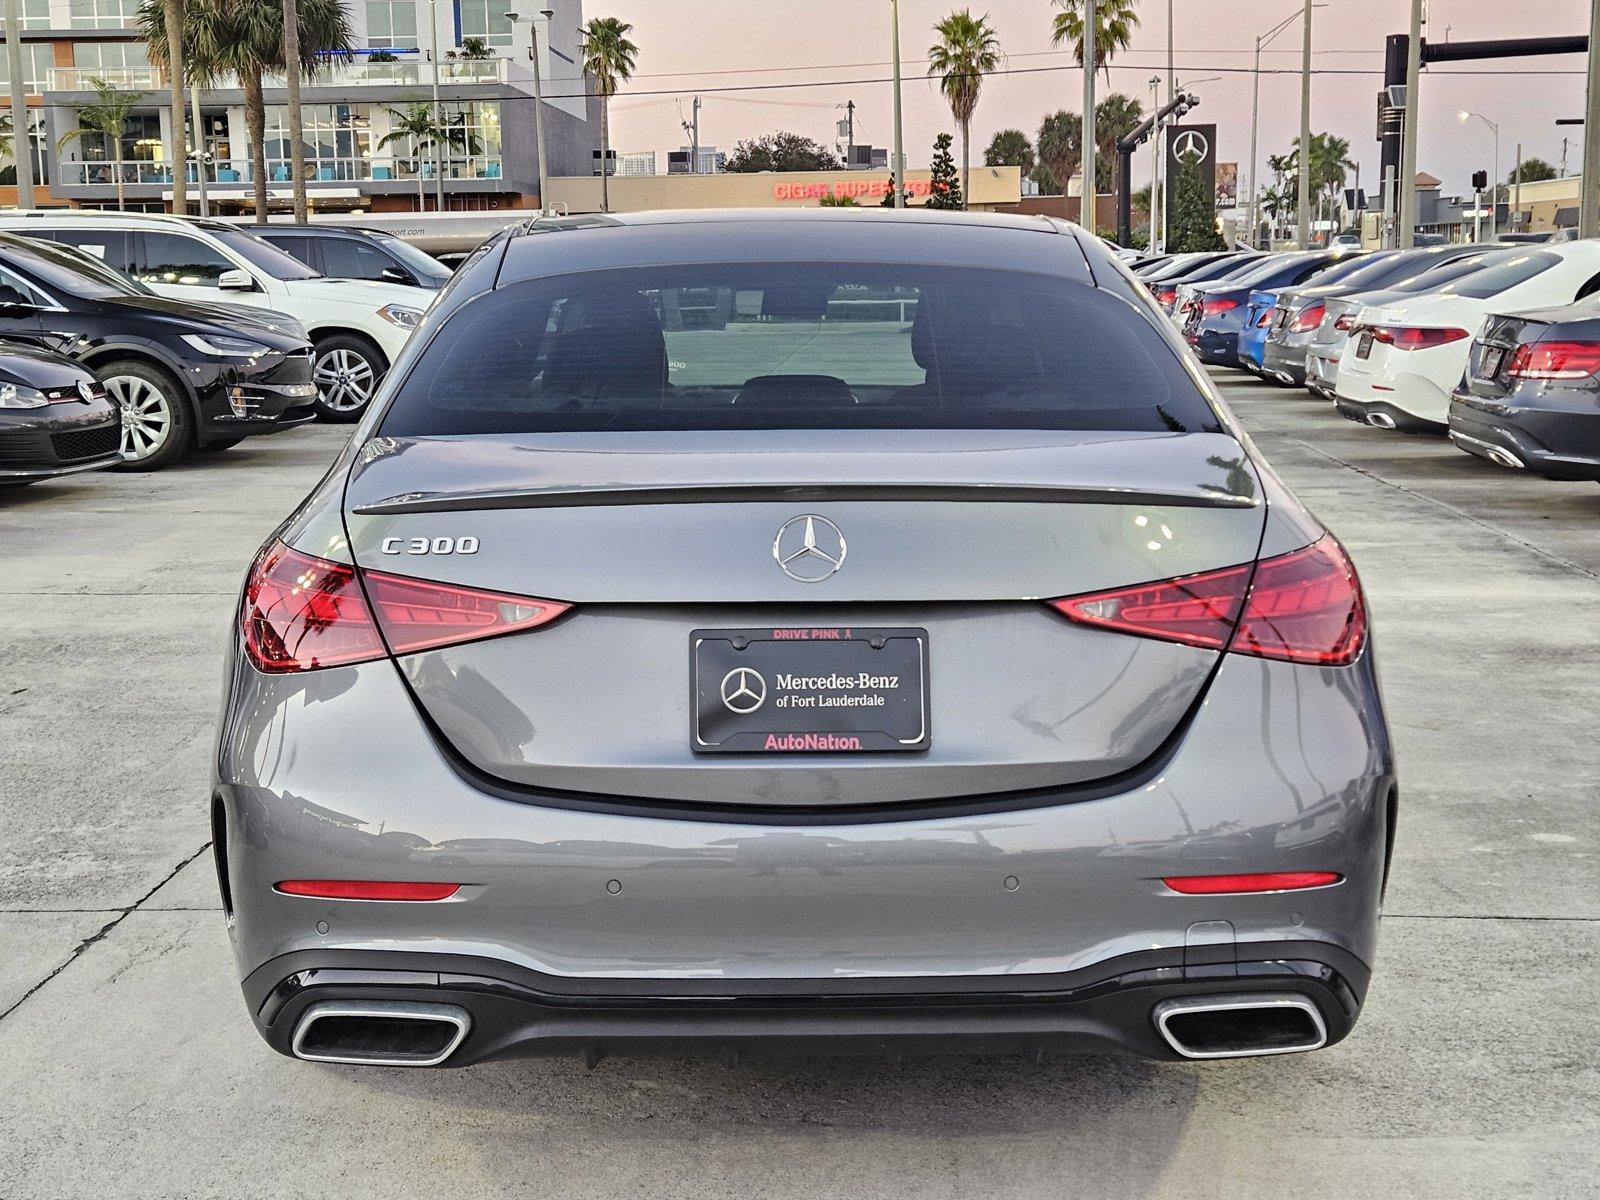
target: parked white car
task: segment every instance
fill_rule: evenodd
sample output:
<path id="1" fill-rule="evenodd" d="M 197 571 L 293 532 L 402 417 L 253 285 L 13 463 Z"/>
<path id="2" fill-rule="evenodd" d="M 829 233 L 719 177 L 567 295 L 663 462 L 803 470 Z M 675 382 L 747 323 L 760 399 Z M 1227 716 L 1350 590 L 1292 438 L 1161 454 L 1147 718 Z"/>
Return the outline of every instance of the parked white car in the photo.
<path id="1" fill-rule="evenodd" d="M 389 282 L 328 279 L 237 225 L 172 216 L 71 210 L 47 210 L 0 215 L 0 230 L 67 243 L 95 256 L 166 296 L 212 303 L 222 302 L 282 312 L 300 322 L 314 344 L 319 412 L 326 419 L 354 422 L 364 409 L 436 292 Z"/>
<path id="2" fill-rule="evenodd" d="M 1401 302 L 1362 307 L 1355 319 L 1335 379 L 1336 403 L 1343 416 L 1382 428 L 1445 433 L 1452 393 L 1463 378 L 1473 337 L 1487 315 L 1569 303 L 1600 290 L 1600 241 L 1584 240 L 1559 245 L 1534 247 Z"/>

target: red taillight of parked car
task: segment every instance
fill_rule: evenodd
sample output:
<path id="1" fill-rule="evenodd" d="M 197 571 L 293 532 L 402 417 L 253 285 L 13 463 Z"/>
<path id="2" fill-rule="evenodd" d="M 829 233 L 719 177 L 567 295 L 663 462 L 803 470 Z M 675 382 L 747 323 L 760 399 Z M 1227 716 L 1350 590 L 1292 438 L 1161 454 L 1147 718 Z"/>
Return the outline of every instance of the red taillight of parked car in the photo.
<path id="1" fill-rule="evenodd" d="M 1207 317 L 1221 314 L 1240 307 L 1242 302 L 1238 298 L 1228 297 L 1215 297 L 1204 299 L 1201 304 L 1201 315 Z"/>
<path id="2" fill-rule="evenodd" d="M 1165 306 L 1170 306 L 1175 302 L 1178 290 L 1174 287 L 1163 287 L 1155 289 L 1154 296 L 1158 304 Z"/>
<path id="3" fill-rule="evenodd" d="M 1471 336 L 1468 330 L 1457 328 L 1435 328 L 1392 326 L 1373 326 L 1370 330 L 1374 340 L 1404 351 L 1428 349 L 1462 340 Z"/>
<path id="4" fill-rule="evenodd" d="M 1341 332 L 1348 332 L 1354 327 L 1355 321 L 1355 317 L 1353 313 L 1345 313 L 1336 318 L 1334 325 L 1335 330 Z"/>
<path id="5" fill-rule="evenodd" d="M 1505 375 L 1511 378 L 1537 380 L 1583 379 L 1600 373 L 1600 342 L 1586 341 L 1550 341 L 1518 346 L 1504 370 Z"/>
<path id="6" fill-rule="evenodd" d="M 1275 306 L 1268 306 L 1257 319 L 1255 323 L 1257 328 L 1268 327 L 1275 321 L 1280 310 Z"/>
<path id="7" fill-rule="evenodd" d="M 1296 314 L 1290 326 L 1291 332 L 1298 333 L 1305 333 L 1313 331 L 1320 326 L 1326 315 L 1326 305 L 1319 302 L 1306 307 Z"/>
<path id="8" fill-rule="evenodd" d="M 555 619 L 570 608 L 566 604 L 367 571 L 358 579 L 354 567 L 307 555 L 274 540 L 257 555 L 246 583 L 240 617 L 245 650 L 256 669 L 269 673 L 289 673 L 376 660 L 389 653 L 402 654 L 534 628 Z"/>
<path id="9" fill-rule="evenodd" d="M 1321 665 L 1345 665 L 1357 658 L 1365 639 L 1366 615 L 1358 577 L 1339 543 L 1329 534 L 1310 546 L 1288 554 L 1210 572 L 1050 601 L 1052 607 L 1075 622 L 1125 633 L 1264 658 Z"/>

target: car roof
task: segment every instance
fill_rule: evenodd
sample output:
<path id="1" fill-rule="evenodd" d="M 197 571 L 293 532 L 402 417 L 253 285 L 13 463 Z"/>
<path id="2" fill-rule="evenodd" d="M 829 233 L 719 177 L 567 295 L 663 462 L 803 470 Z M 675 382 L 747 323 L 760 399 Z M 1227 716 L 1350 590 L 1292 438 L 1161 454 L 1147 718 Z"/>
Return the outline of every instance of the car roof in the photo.
<path id="1" fill-rule="evenodd" d="M 397 241 L 396 235 L 384 230 L 370 227 L 351 225 L 328 225 L 312 223 L 306 224 L 277 223 L 276 224 L 239 226 L 247 231 L 258 235 L 265 234 L 284 234 L 295 236 L 308 234 L 315 235 L 356 235 L 386 238 Z"/>
<path id="2" fill-rule="evenodd" d="M 542 276 L 599 269 L 703 263 L 844 261 L 864 263 L 983 267 L 1061 274 L 1084 283 L 1094 283 L 1079 228 L 1051 217 L 917 210 L 816 208 L 795 210 L 678 210 L 532 220 L 513 227 L 502 240 L 505 248 L 497 283 L 520 282 Z M 1092 253 L 1109 260 L 1109 253 L 1096 246 Z"/>

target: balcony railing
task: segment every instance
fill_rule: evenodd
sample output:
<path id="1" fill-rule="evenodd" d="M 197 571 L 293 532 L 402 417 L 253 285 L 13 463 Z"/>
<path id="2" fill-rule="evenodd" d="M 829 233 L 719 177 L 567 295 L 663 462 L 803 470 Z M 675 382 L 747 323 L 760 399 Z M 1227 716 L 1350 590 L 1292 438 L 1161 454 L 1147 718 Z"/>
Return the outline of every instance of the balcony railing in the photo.
<path id="1" fill-rule="evenodd" d="M 360 157 L 306 162 L 307 184 L 364 182 L 431 181 L 438 177 L 440 166 L 429 157 Z M 119 173 L 124 184 L 171 184 L 172 176 L 167 163 L 127 160 L 119 164 L 105 161 L 66 161 L 58 164 L 60 184 L 68 185 L 114 185 Z M 502 179 L 503 159 L 497 155 L 472 155 L 446 159 L 442 169 L 444 179 Z M 219 185 L 247 185 L 254 182 L 253 166 L 250 159 L 229 159 L 207 163 L 206 180 Z M 266 164 L 268 186 L 287 186 L 291 181 L 289 159 L 268 159 Z M 196 180 L 195 166 L 191 163 L 186 174 L 190 183 Z"/>
<path id="2" fill-rule="evenodd" d="M 424 87 L 432 85 L 434 65 L 428 61 L 410 59 L 386 63 L 365 58 L 341 64 L 334 62 L 314 78 L 302 77 L 302 87 L 389 86 Z M 120 91 L 165 92 L 169 86 L 163 69 L 155 66 L 138 67 L 95 69 L 75 67 L 51 69 L 48 86 L 49 91 L 94 92 L 96 78 Z M 506 83 L 509 76 L 509 61 L 503 57 L 477 60 L 463 59 L 441 61 L 437 66 L 441 85 Z M 225 74 L 215 81 L 211 90 L 237 90 L 240 86 L 237 77 Z M 263 78 L 263 87 L 278 90 L 287 85 L 283 75 L 273 75 Z"/>
<path id="3" fill-rule="evenodd" d="M 122 91 L 166 92 L 168 85 L 164 71 L 157 66 L 95 69 L 74 67 L 70 68 L 54 68 L 50 71 L 48 89 L 52 91 L 91 92 L 96 90 L 96 80 Z"/>

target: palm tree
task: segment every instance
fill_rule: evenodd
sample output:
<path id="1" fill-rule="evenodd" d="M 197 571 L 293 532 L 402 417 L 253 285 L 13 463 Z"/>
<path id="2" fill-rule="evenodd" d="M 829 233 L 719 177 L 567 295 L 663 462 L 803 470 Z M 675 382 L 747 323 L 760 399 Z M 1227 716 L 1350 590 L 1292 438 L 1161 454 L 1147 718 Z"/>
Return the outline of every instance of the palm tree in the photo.
<path id="1" fill-rule="evenodd" d="M 426 209 L 423 173 L 420 168 L 422 160 L 429 150 L 444 144 L 470 155 L 480 153 L 480 148 L 476 140 L 468 135 L 463 127 L 441 123 L 430 101 L 414 100 L 404 110 L 386 109 L 390 120 L 391 131 L 378 141 L 377 148 L 382 149 L 394 144 L 407 143 L 416 148 L 418 161 L 417 180 L 419 196 L 418 212 Z"/>
<path id="2" fill-rule="evenodd" d="M 953 12 L 933 27 L 939 39 L 929 50 L 928 75 L 940 77 L 940 87 L 961 130 L 962 144 L 962 185 L 963 207 L 967 205 L 969 194 L 970 148 L 970 124 L 979 96 L 983 76 L 1000 66 L 1001 58 L 998 38 L 987 16 L 973 18 L 969 8 Z"/>
<path id="3" fill-rule="evenodd" d="M 1024 179 L 1033 173 L 1036 163 L 1034 145 L 1023 131 L 1011 127 L 997 132 L 985 152 L 985 166 L 1017 165 Z"/>
<path id="4" fill-rule="evenodd" d="M 1045 117 L 1041 125 L 1036 143 L 1038 158 L 1061 188 L 1064 203 L 1071 175 L 1080 165 L 1082 150 L 1082 118 L 1077 114 L 1059 111 Z"/>
<path id="5" fill-rule="evenodd" d="M 256 0 L 186 0 L 183 53 L 191 80 L 209 87 L 222 76 L 235 75 L 244 94 L 247 133 L 251 146 L 255 212 L 258 222 L 266 222 L 268 202 L 263 81 L 267 73 L 287 72 L 286 42 L 296 43 L 300 72 L 314 77 L 331 62 L 348 60 L 352 33 L 342 0 Z M 300 104 L 290 102 L 288 107 L 291 177 L 302 181 L 299 198 L 303 193 L 303 128 Z M 140 13 L 140 23 L 153 56 L 166 54 L 164 45 L 153 39 L 150 4 Z M 297 16 L 292 37 L 285 27 L 286 6 Z M 291 80 L 291 95 L 298 96 L 298 79 Z M 304 220 L 304 210 L 297 204 L 297 218 Z"/>
<path id="6" fill-rule="evenodd" d="M 584 58 L 584 71 L 594 78 L 596 91 L 601 103 L 600 126 L 600 172 L 602 183 L 602 212 L 609 212 L 608 160 L 609 156 L 609 99 L 616 91 L 619 83 L 630 79 L 636 64 L 637 46 L 626 37 L 634 27 L 613 17 L 591 19 L 580 31 L 583 41 L 580 48 Z"/>
<path id="7" fill-rule="evenodd" d="M 184 68 L 182 40 L 185 0 L 162 0 L 162 21 L 166 68 L 168 78 L 171 119 L 169 123 L 169 152 L 173 174 L 173 212 L 181 214 L 187 212 L 187 140 L 185 136 L 184 105 Z M 197 148 L 203 132 L 197 128 L 194 132 Z M 203 161 L 197 157 L 197 172 L 203 169 Z"/>
<path id="8" fill-rule="evenodd" d="M 118 211 L 125 208 L 125 189 L 121 170 L 122 156 L 122 137 L 129 117 L 146 94 L 121 91 L 101 78 L 92 76 L 87 79 L 97 96 L 97 101 L 78 110 L 79 127 L 67 131 L 57 142 L 57 151 L 88 133 L 98 134 L 111 144 Z"/>
<path id="9" fill-rule="evenodd" d="M 1098 66 L 1104 71 L 1109 82 L 1109 62 L 1116 53 L 1130 47 L 1134 30 L 1140 25 L 1135 0 L 1095 0 L 1095 21 L 1097 29 L 1095 60 Z M 1085 46 L 1083 12 L 1083 0 L 1055 0 L 1056 5 L 1063 10 L 1054 16 L 1052 27 L 1052 44 L 1058 46 L 1068 41 L 1073 45 L 1076 63 L 1082 66 Z"/>
<path id="10" fill-rule="evenodd" d="M 0 115 L 0 159 L 12 155 L 14 144 L 14 126 L 12 117 L 9 111 Z"/>
<path id="11" fill-rule="evenodd" d="M 1309 147 L 1310 184 L 1312 193 L 1320 202 L 1324 199 L 1332 201 L 1346 182 L 1349 172 L 1356 166 L 1350 158 L 1350 145 L 1348 140 L 1328 133 L 1313 133 Z M 1284 159 L 1286 171 L 1298 181 L 1299 155 L 1299 138 L 1295 137 L 1294 148 Z"/>

